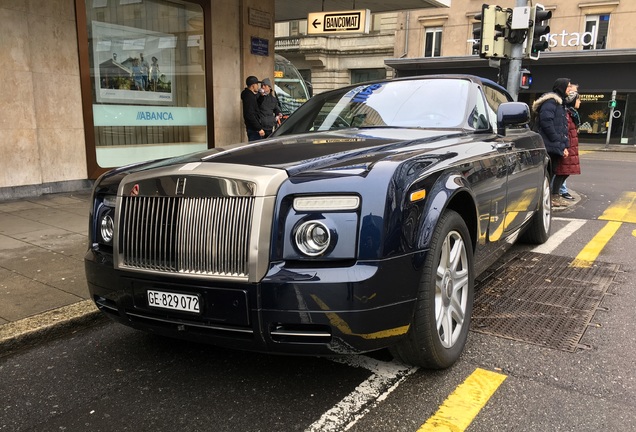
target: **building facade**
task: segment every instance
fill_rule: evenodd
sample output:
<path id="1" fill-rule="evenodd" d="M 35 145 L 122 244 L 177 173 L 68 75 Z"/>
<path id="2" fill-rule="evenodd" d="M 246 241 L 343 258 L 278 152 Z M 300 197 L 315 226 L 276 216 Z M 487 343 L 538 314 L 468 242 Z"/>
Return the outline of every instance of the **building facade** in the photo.
<path id="1" fill-rule="evenodd" d="M 551 89 L 556 78 L 567 77 L 579 85 L 582 98 L 581 115 L 582 121 L 581 140 L 593 142 L 606 141 L 609 131 L 610 143 L 636 145 L 636 81 L 632 78 L 636 65 L 636 33 L 629 31 L 636 17 L 636 2 L 632 0 L 610 0 L 588 1 L 555 0 L 544 4 L 545 8 L 553 13 L 550 21 L 549 47 L 537 61 L 526 59 L 522 65 L 533 73 L 533 83 L 530 89 L 520 91 L 519 100 L 531 104 L 537 96 Z M 283 24 L 276 24 L 277 52 L 289 57 L 298 67 L 306 69 L 312 81 L 317 80 L 316 91 L 332 88 L 323 82 L 322 76 L 338 77 L 338 85 L 358 82 L 356 69 L 374 69 L 377 73 L 369 79 L 385 75 L 389 77 L 441 73 L 468 73 L 487 77 L 507 85 L 505 60 L 500 61 L 499 66 L 479 57 L 474 49 L 473 31 L 481 24 L 474 18 L 481 13 L 483 0 L 453 0 L 449 8 L 403 11 L 384 17 L 377 34 L 364 35 L 326 39 L 303 35 L 305 23 L 291 24 L 290 28 L 298 30 L 295 36 L 285 36 Z M 393 43 L 393 55 L 384 59 L 385 72 L 379 64 L 379 59 Z M 516 0 L 502 0 L 495 3 L 503 8 L 516 7 Z M 609 104 L 615 91 L 617 103 L 616 110 L 611 111 Z M 280 46 L 289 39 L 296 41 L 288 47 Z M 610 131 L 609 113 L 613 114 Z"/>
<path id="2" fill-rule="evenodd" d="M 393 57 L 398 13 L 388 13 L 373 14 L 369 34 L 361 34 L 330 36 L 307 36 L 307 20 L 277 23 L 275 28 L 276 44 L 276 52 L 282 55 L 292 62 L 312 85 L 315 93 L 318 93 L 354 83 L 384 78 L 392 76 L 392 69 L 387 67 L 384 62 L 386 58 Z"/>
<path id="3" fill-rule="evenodd" d="M 317 3 L 275 0 L 0 0 L 0 101 L 3 111 L 0 121 L 0 199 L 85 188 L 100 174 L 113 166 L 246 141 L 239 94 L 248 75 L 274 78 L 274 50 L 293 61 L 313 84 L 315 92 L 378 78 L 440 72 L 467 72 L 497 79 L 500 71 L 472 53 L 472 34 L 483 0 L 432 1 L 429 9 L 396 12 L 389 9 L 423 2 L 384 2 L 384 13 L 375 14 L 369 35 L 327 37 L 305 36 L 306 20 L 277 23 L 277 6 L 291 20 L 302 16 Z M 536 95 L 549 90 L 554 79 L 563 75 L 580 84 L 584 100 L 584 126 L 590 140 L 602 140 L 607 135 L 609 111 L 606 106 L 614 90 L 618 103 L 611 131 L 612 142 L 636 144 L 636 87 L 632 78 L 636 59 L 636 34 L 629 31 L 636 13 L 634 0 L 556 1 L 545 5 L 552 12 L 550 50 L 537 61 L 523 64 L 534 74 L 534 86 L 519 97 L 530 103 Z M 513 7 L 516 1 L 502 0 L 500 6 Z"/>
<path id="4" fill-rule="evenodd" d="M 532 72 L 533 83 L 530 89 L 520 90 L 519 99 L 531 104 L 538 95 L 550 90 L 555 79 L 563 76 L 578 84 L 582 100 L 580 137 L 583 142 L 606 142 L 609 136 L 610 143 L 636 145 L 636 83 L 633 77 L 636 66 L 636 33 L 629 30 L 636 18 L 636 2 L 627 0 L 574 1 L 560 0 L 544 3 L 545 8 L 553 14 L 549 21 L 550 33 L 546 37 L 550 47 L 536 60 L 525 59 L 522 66 Z M 483 2 L 474 0 L 454 0 L 450 8 L 442 10 L 424 10 L 398 13 L 395 56 L 386 63 L 395 69 L 398 76 L 451 72 L 479 74 L 507 84 L 506 67 L 492 67 L 489 61 L 478 57 L 473 48 L 473 30 L 480 24 L 474 17 L 480 13 Z M 495 4 L 505 8 L 515 8 L 515 0 L 501 0 Z M 614 91 L 617 104 L 613 112 L 609 105 Z M 610 114 L 613 115 L 610 129 Z"/>
<path id="5" fill-rule="evenodd" d="M 240 96 L 247 76 L 274 77 L 274 0 L 57 0 L 27 0 L 23 1 L 0 1 L 0 100 L 3 110 L 0 123 L 0 200 L 51 192 L 70 191 L 89 187 L 92 180 L 109 168 L 151 159 L 182 154 L 200 149 L 245 141 Z"/>

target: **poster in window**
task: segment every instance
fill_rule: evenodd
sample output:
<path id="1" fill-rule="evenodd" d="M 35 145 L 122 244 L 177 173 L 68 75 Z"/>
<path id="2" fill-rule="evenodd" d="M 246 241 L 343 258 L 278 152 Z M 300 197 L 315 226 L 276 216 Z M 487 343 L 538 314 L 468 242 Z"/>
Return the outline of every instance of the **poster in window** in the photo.
<path id="1" fill-rule="evenodd" d="M 101 22 L 92 21 L 93 70 L 96 99 L 97 103 L 128 103 L 154 105 L 173 105 L 174 97 L 174 83 L 175 75 L 174 56 L 177 40 L 175 35 Z"/>

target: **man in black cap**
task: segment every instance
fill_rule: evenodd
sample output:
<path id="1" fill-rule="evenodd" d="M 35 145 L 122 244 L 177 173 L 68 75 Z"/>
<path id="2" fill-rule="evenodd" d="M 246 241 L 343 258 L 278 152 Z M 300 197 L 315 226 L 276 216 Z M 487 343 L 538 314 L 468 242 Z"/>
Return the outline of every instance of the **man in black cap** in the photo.
<path id="1" fill-rule="evenodd" d="M 241 96 L 243 107 L 243 116 L 249 141 L 253 141 L 258 140 L 264 137 L 265 133 L 259 119 L 258 94 L 259 86 L 260 82 L 256 76 L 249 76 L 246 80 L 246 88 L 242 91 Z"/>

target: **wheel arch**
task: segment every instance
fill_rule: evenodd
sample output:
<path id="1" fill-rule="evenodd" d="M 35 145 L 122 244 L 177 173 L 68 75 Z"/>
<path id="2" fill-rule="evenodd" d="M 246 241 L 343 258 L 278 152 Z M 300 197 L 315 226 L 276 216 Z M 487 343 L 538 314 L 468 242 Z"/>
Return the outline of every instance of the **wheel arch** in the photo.
<path id="1" fill-rule="evenodd" d="M 425 214 L 422 219 L 422 223 L 419 228 L 419 240 L 418 249 L 423 250 L 428 248 L 430 240 L 430 236 L 444 211 L 451 209 L 458 213 L 464 220 L 470 234 L 473 253 L 476 249 L 479 234 L 479 222 L 476 198 L 470 189 L 464 178 L 458 174 L 449 174 L 440 178 L 430 190 L 428 197 L 428 202 L 423 210 Z"/>
<path id="2" fill-rule="evenodd" d="M 473 254 L 476 249 L 478 234 L 478 226 L 477 207 L 473 196 L 465 189 L 457 191 L 451 198 L 446 208 L 453 210 L 459 214 L 463 218 L 465 222 L 471 237 L 471 242 Z"/>

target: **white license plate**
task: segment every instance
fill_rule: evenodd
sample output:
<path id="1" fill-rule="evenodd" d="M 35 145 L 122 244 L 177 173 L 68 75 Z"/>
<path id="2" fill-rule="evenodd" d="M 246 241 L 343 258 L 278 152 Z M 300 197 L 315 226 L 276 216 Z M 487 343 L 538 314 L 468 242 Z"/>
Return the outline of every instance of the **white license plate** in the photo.
<path id="1" fill-rule="evenodd" d="M 182 294 L 159 291 L 149 290 L 147 291 L 148 305 L 152 307 L 196 313 L 200 313 L 199 297 L 195 295 Z"/>

